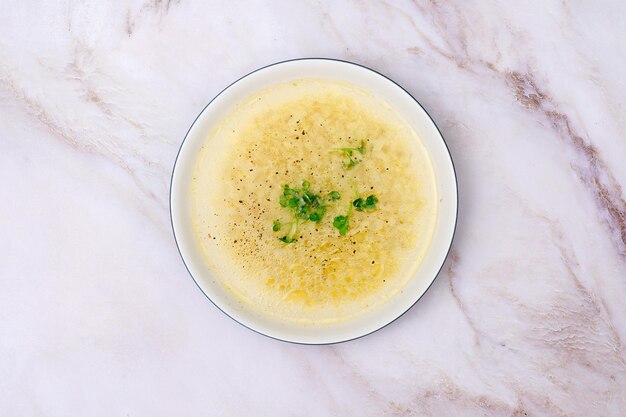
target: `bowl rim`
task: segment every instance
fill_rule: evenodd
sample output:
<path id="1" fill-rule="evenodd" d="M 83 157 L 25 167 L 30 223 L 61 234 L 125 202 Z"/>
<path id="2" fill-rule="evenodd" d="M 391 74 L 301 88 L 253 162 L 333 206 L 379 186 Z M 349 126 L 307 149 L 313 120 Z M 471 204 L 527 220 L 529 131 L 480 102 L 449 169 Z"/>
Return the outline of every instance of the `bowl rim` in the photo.
<path id="1" fill-rule="evenodd" d="M 168 197 L 170 223 L 177 250 L 189 275 L 202 294 L 221 312 L 240 325 L 262 336 L 283 342 L 300 345 L 331 345 L 353 341 L 380 331 L 393 323 L 402 317 L 420 301 L 432 286 L 440 274 L 449 256 L 456 233 L 459 213 L 459 201 L 458 180 L 455 163 L 447 143 L 437 124 L 421 103 L 407 90 L 403 86 L 384 74 L 365 65 L 343 59 L 324 57 L 300 57 L 275 62 L 255 69 L 238 78 L 226 86 L 205 105 L 194 119 L 187 131 L 178 149 L 172 168 L 170 179 L 169 198 Z M 385 79 L 399 88 L 421 108 L 437 131 L 449 158 L 454 180 L 455 210 L 452 231 L 445 255 L 442 259 L 441 263 L 431 281 L 424 291 L 404 311 L 388 322 L 375 329 L 353 337 L 327 342 L 310 342 L 287 339 L 263 332 L 248 325 L 239 320 L 217 304 L 203 289 L 191 271 L 180 248 L 173 217 L 173 196 L 174 178 L 180 155 L 192 129 L 208 107 L 220 96 L 238 82 L 251 75 L 271 67 L 297 61 L 332 61 L 359 67 Z"/>

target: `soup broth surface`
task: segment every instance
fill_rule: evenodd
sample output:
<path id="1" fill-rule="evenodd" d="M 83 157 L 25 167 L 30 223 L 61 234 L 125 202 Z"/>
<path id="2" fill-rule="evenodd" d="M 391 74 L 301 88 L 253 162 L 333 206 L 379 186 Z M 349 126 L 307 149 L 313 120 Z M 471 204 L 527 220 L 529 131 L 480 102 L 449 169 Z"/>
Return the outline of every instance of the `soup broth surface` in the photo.
<path id="1" fill-rule="evenodd" d="M 234 297 L 249 308 L 287 322 L 318 325 L 341 322 L 362 314 L 383 304 L 400 291 L 417 270 L 427 251 L 435 228 L 438 200 L 435 177 L 426 151 L 415 131 L 392 107 L 363 88 L 347 83 L 318 79 L 303 79 L 280 84 L 259 91 L 236 105 L 209 134 L 195 160 L 190 196 L 193 232 L 208 268 Z"/>

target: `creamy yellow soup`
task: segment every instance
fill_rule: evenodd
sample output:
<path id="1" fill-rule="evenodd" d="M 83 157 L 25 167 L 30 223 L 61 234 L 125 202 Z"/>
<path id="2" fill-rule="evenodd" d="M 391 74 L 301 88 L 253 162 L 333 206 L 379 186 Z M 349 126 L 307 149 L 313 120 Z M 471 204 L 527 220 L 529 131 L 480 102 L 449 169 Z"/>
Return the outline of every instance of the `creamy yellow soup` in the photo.
<path id="1" fill-rule="evenodd" d="M 392 107 L 363 88 L 347 83 L 318 79 L 303 79 L 273 86 L 257 92 L 233 107 L 209 134 L 196 159 L 190 193 L 193 230 L 209 269 L 230 293 L 249 308 L 287 322 L 320 325 L 346 321 L 382 305 L 400 291 L 417 270 L 429 247 L 436 223 L 438 199 L 434 174 L 428 155 L 417 134 Z"/>

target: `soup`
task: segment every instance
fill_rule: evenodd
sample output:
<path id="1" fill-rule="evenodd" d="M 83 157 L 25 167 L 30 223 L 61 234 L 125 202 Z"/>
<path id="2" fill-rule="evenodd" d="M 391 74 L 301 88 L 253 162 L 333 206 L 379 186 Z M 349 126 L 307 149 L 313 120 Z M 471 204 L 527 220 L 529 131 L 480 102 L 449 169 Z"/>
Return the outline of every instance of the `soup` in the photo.
<path id="1" fill-rule="evenodd" d="M 437 217 L 437 196 L 435 179 L 428 155 L 415 131 L 392 107 L 363 88 L 347 83 L 318 79 L 300 79 L 261 90 L 234 106 L 210 133 L 197 155 L 190 189 L 192 225 L 196 241 L 210 270 L 229 293 L 248 308 L 290 323 L 321 325 L 342 322 L 372 310 L 393 298 L 416 272 L 430 245 Z"/>

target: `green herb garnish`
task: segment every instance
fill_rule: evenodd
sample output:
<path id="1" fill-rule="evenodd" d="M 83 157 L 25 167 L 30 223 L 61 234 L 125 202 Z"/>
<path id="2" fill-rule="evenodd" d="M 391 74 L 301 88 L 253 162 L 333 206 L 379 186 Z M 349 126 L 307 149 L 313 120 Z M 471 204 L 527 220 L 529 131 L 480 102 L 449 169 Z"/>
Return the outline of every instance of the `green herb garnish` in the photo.
<path id="1" fill-rule="evenodd" d="M 326 211 L 326 207 L 321 206 L 317 208 L 316 208 L 314 212 L 309 215 L 309 220 L 312 221 L 317 222 L 321 221 L 321 220 L 324 215 Z"/>
<path id="2" fill-rule="evenodd" d="M 342 236 L 346 234 L 349 228 L 350 219 L 352 212 L 353 208 L 358 211 L 363 212 L 365 211 L 370 212 L 376 209 L 376 204 L 378 203 L 378 199 L 375 195 L 371 195 L 364 199 L 360 197 L 353 201 L 351 205 L 349 206 L 347 214 L 345 216 L 341 215 L 334 218 L 333 225 L 339 232 Z"/>
<path id="3" fill-rule="evenodd" d="M 324 200 L 310 190 L 311 184 L 306 180 L 302 182 L 301 188 L 293 188 L 288 185 L 284 185 L 282 194 L 279 200 L 281 206 L 290 210 L 293 217 L 293 221 L 287 224 L 289 229 L 288 233 L 283 236 L 278 238 L 281 242 L 288 244 L 296 241 L 297 230 L 300 223 L 308 221 L 319 223 L 325 215 L 327 208 L 328 200 Z M 357 198 L 348 206 L 347 215 L 340 215 L 335 217 L 332 224 L 339 232 L 341 236 L 346 235 L 349 229 L 352 210 L 363 212 L 371 212 L 377 208 L 378 198 L 374 195 L 370 195 L 366 198 L 360 197 Z M 350 157 L 354 151 L 358 152 L 362 154 L 364 151 L 364 142 L 361 142 L 361 148 L 338 148 L 343 152 L 348 152 Z M 333 190 L 328 193 L 328 197 L 332 202 L 341 199 L 339 192 Z M 281 230 L 283 225 L 278 219 L 274 221 L 272 230 L 275 232 Z"/>
<path id="4" fill-rule="evenodd" d="M 346 215 L 340 215 L 335 217 L 333 222 L 333 226 L 338 229 L 339 232 L 341 236 L 344 236 L 347 232 L 349 228 L 350 218 L 352 211 L 352 205 L 349 206 L 349 207 Z"/>
<path id="5" fill-rule="evenodd" d="M 347 169 L 351 169 L 362 161 L 360 158 L 355 158 L 355 151 L 363 155 L 365 151 L 365 142 L 361 140 L 361 144 L 359 148 L 349 147 L 333 148 L 332 151 L 341 152 L 347 159 L 346 163 L 345 161 L 343 166 Z"/>
<path id="6" fill-rule="evenodd" d="M 342 215 L 334 217 L 333 226 L 339 230 L 340 235 L 344 236 L 347 232 L 349 227 L 349 214 L 345 216 Z"/>
<path id="7" fill-rule="evenodd" d="M 284 185 L 282 194 L 279 200 L 281 206 L 291 209 L 295 217 L 303 220 L 308 219 L 312 221 L 320 221 L 325 213 L 325 209 L 319 196 L 310 191 L 310 183 L 307 181 L 302 181 L 302 188 L 292 188 L 288 185 Z"/>
<path id="8" fill-rule="evenodd" d="M 302 183 L 302 188 L 293 188 L 288 185 L 283 185 L 283 192 L 279 199 L 280 206 L 290 209 L 295 220 L 292 224 L 290 231 L 287 235 L 278 239 L 288 244 L 295 241 L 294 237 L 297 231 L 297 226 L 301 220 L 306 221 L 320 222 L 327 211 L 321 198 L 310 190 L 310 182 L 305 180 Z M 280 222 L 277 230 L 275 221 L 273 231 L 280 230 Z"/>
<path id="9" fill-rule="evenodd" d="M 376 209 L 376 205 L 378 201 L 378 199 L 375 195 L 371 195 L 364 199 L 360 197 L 352 202 L 352 206 L 353 205 L 357 211 L 372 211 Z"/>

